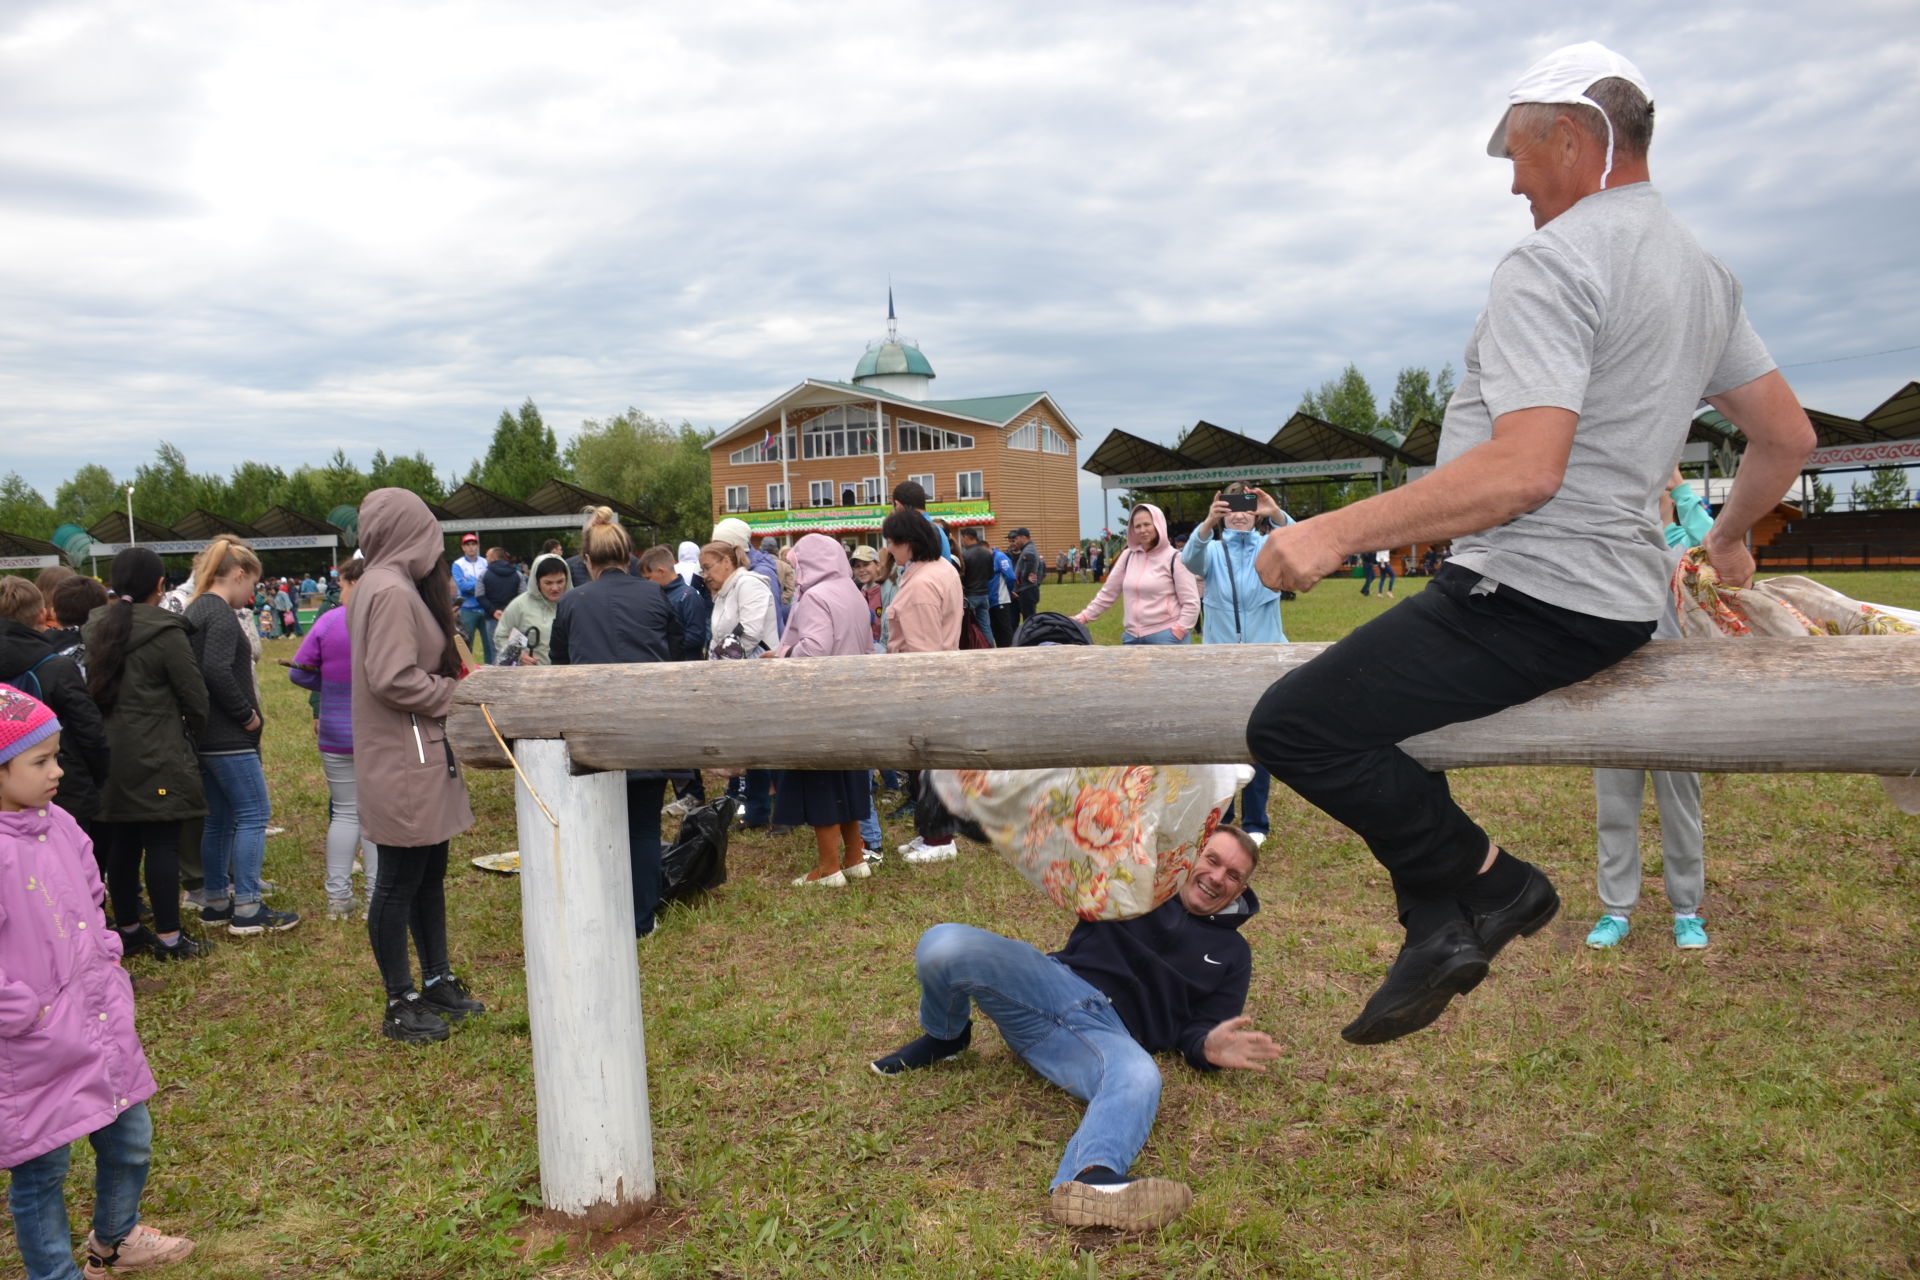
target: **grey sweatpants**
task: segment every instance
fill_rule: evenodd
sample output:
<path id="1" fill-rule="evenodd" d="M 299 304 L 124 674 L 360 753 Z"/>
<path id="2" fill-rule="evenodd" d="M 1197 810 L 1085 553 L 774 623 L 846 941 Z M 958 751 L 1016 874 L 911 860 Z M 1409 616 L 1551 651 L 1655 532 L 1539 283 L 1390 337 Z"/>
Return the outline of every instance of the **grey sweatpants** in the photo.
<path id="1" fill-rule="evenodd" d="M 1638 820 L 1644 799 L 1646 771 L 1633 769 L 1595 769 L 1598 851 L 1597 891 L 1606 912 L 1629 917 L 1639 898 L 1642 875 Z M 1660 817 L 1665 890 L 1675 914 L 1692 914 L 1698 911 L 1704 891 L 1704 865 L 1700 775 L 1692 772 L 1651 771 Z"/>
<path id="2" fill-rule="evenodd" d="M 327 838 L 325 888 L 330 901 L 343 901 L 352 898 L 352 868 L 356 850 L 361 852 L 366 884 L 370 895 L 377 876 L 377 850 L 373 843 L 362 839 L 357 811 L 357 786 L 353 755 L 321 752 L 323 771 L 329 788 L 330 816 Z"/>

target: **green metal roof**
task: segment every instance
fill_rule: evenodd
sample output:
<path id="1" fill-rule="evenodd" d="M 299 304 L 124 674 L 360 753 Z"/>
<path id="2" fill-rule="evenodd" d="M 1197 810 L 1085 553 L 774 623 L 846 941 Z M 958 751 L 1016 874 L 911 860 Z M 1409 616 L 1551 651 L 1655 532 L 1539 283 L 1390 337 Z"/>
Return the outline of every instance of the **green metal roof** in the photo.
<path id="1" fill-rule="evenodd" d="M 862 377 L 893 374 L 912 374 L 931 378 L 936 376 L 930 364 L 918 347 L 910 343 L 890 341 L 868 349 L 859 362 L 853 376 L 856 380 Z"/>
<path id="2" fill-rule="evenodd" d="M 930 400 L 918 402 L 931 409 L 986 420 L 1004 425 L 1040 398 L 1044 393 L 1034 392 L 1008 395 L 945 400 Z"/>

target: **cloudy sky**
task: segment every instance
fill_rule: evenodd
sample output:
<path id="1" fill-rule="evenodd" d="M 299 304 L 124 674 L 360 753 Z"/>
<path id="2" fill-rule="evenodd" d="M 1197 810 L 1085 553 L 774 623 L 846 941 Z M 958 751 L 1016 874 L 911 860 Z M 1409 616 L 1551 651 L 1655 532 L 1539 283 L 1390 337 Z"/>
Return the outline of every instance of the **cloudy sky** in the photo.
<path id="1" fill-rule="evenodd" d="M 1199 417 L 1265 437 L 1321 382 L 1355 361 L 1384 398 L 1399 366 L 1457 364 L 1493 262 L 1531 223 L 1484 143 L 1515 75 L 1554 46 L 1595 37 L 1637 61 L 1660 108 L 1653 178 L 1684 219 L 1744 280 L 1749 313 L 1808 405 L 1857 416 L 1919 374 L 1920 46 L 1908 0 L 1807 4 L 1099 3 L 839 4 L 407 3 L 0 1 L 0 471 L 18 470 L 46 494 L 88 460 L 125 474 L 169 439 L 201 470 L 424 449 L 443 471 L 465 470 L 501 410 L 531 396 L 561 434 L 626 407 L 721 428 L 807 375 L 846 379 L 867 340 L 883 332 L 887 278 L 947 397 L 1048 389 L 1084 432 L 1083 458 L 1112 427 L 1164 440 Z M 1099 489 L 1087 480 L 1082 524 L 1100 525 Z"/>

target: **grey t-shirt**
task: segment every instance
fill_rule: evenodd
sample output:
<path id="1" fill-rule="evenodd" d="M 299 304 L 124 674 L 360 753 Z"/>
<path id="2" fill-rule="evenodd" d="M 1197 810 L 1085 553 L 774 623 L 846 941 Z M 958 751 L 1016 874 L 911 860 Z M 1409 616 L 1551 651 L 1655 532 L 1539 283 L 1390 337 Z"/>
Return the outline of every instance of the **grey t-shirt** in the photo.
<path id="1" fill-rule="evenodd" d="M 1739 387 L 1776 367 L 1743 312 L 1739 282 L 1672 215 L 1651 184 L 1639 183 L 1592 194 L 1518 244 L 1495 269 L 1488 301 L 1465 352 L 1465 374 L 1446 410 L 1437 460 L 1441 465 L 1491 438 L 1493 421 L 1508 412 L 1554 406 L 1580 415 L 1564 479 L 1549 502 L 1504 524 L 1454 540 L 1454 563 L 1549 603 L 1609 620 L 1651 621 L 1660 616 L 1670 568 L 1656 501 L 1680 456 L 1692 416 L 1703 398 Z"/>

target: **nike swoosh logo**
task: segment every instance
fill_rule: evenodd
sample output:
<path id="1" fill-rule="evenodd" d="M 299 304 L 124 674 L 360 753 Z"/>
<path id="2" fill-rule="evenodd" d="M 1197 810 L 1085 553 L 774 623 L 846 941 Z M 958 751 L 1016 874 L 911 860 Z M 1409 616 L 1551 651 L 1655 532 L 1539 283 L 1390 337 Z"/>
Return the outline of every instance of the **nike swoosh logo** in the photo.
<path id="1" fill-rule="evenodd" d="M 1203 960 L 1210 964 L 1221 965 L 1223 962 L 1215 960 L 1209 955 L 1203 954 Z"/>

